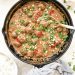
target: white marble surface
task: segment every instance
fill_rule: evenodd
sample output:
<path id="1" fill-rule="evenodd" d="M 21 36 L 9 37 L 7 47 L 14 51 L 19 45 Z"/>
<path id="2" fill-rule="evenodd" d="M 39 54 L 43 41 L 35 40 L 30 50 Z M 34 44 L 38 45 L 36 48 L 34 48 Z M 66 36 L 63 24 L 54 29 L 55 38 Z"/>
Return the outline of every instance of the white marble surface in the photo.
<path id="1" fill-rule="evenodd" d="M 22 75 L 23 71 L 24 70 L 24 72 L 28 73 L 26 72 L 33 67 L 31 65 L 24 63 L 17 59 L 15 56 L 10 52 L 5 43 L 3 35 L 2 35 L 2 28 L 4 23 L 5 18 L 9 10 L 18 0 L 0 0 L 0 52 L 1 52 L 5 54 L 14 60 L 17 64 L 18 65 L 18 70 L 19 70 L 19 72 L 18 75 Z M 74 33 L 73 39 L 71 44 L 69 48 L 67 51 L 60 59 L 61 59 L 67 63 L 67 62 L 72 62 L 72 65 L 74 65 L 75 64 L 75 55 L 73 55 L 75 53 L 75 34 Z M 72 8 L 71 10 L 69 10 L 69 12 L 73 20 L 73 22 L 75 27 L 75 14 L 73 12 Z M 69 4 L 71 4 L 74 10 L 75 9 L 75 0 L 71 0 L 74 1 L 74 2 L 69 2 L 67 4 L 65 4 L 62 2 L 63 0 L 57 0 L 60 1 L 65 6 Z M 72 60 L 72 59 L 74 59 Z M 71 67 L 72 68 L 72 66 Z M 25 68 L 23 69 L 23 68 Z M 24 69 L 25 69 L 25 70 Z M 75 74 L 74 75 L 75 75 Z"/>

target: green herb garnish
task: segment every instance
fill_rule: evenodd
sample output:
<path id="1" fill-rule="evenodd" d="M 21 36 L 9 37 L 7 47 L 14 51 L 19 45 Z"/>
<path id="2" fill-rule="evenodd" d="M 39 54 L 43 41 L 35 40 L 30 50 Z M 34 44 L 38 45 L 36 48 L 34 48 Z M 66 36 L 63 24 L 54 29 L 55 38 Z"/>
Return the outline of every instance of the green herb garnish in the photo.
<path id="1" fill-rule="evenodd" d="M 30 50 L 34 50 L 35 48 L 36 47 L 32 46 L 31 45 Z"/>
<path id="2" fill-rule="evenodd" d="M 30 10 L 31 9 L 26 9 L 28 8 L 24 9 L 24 13 L 28 14 Z"/>
<path id="3" fill-rule="evenodd" d="M 19 34 L 23 31 L 21 29 L 17 29 L 15 32 L 17 33 L 15 34 Z"/>
<path id="4" fill-rule="evenodd" d="M 73 69 L 75 72 L 75 65 L 73 65 Z"/>
<path id="5" fill-rule="evenodd" d="M 36 35 L 32 35 L 33 40 L 34 38 L 38 38 L 37 37 Z"/>
<path id="6" fill-rule="evenodd" d="M 48 9 L 46 10 L 49 10 L 53 7 L 49 5 L 50 6 L 45 7 Z"/>
<path id="7" fill-rule="evenodd" d="M 61 31 L 59 34 L 59 37 L 65 41 L 66 41 L 66 40 L 68 36 L 69 35 L 63 35 L 63 33 Z"/>
<path id="8" fill-rule="evenodd" d="M 55 48 L 60 48 L 60 44 L 59 44 L 55 46 L 57 47 Z"/>
<path id="9" fill-rule="evenodd" d="M 60 31 L 59 36 L 62 40 L 63 38 L 63 33 L 61 32 Z"/>
<path id="10" fill-rule="evenodd" d="M 74 12 L 75 14 L 75 9 Z"/>
<path id="11" fill-rule="evenodd" d="M 65 42 L 66 40 L 68 36 L 69 35 L 65 35 L 64 34 L 63 39 Z"/>
<path id="12" fill-rule="evenodd" d="M 70 62 L 68 62 L 68 64 L 70 67 L 72 63 Z"/>
<path id="13" fill-rule="evenodd" d="M 28 41 L 28 45 L 31 46 L 35 46 L 36 44 L 36 42 Z"/>
<path id="14" fill-rule="evenodd" d="M 69 4 L 67 7 L 68 10 L 72 8 L 71 7 Z"/>
<path id="15" fill-rule="evenodd" d="M 50 41 L 53 41 L 54 39 L 54 34 L 50 34 Z"/>
<path id="16" fill-rule="evenodd" d="M 47 53 L 47 50 L 45 49 L 42 51 L 45 53 Z"/>
<path id="17" fill-rule="evenodd" d="M 10 22 L 10 25 L 15 25 L 15 23 L 14 22 Z"/>
<path id="18" fill-rule="evenodd" d="M 44 27 L 41 23 L 38 28 L 38 30 L 44 30 Z"/>
<path id="19" fill-rule="evenodd" d="M 64 4 L 65 3 L 68 1 L 64 0 Z"/>
<path id="20" fill-rule="evenodd" d="M 29 17 L 32 17 L 33 14 L 31 10 L 28 14 Z"/>
<path id="21" fill-rule="evenodd" d="M 35 7 L 33 4 L 31 7 L 31 11 L 32 11 L 36 8 Z"/>
<path id="22" fill-rule="evenodd" d="M 47 28 L 46 31 L 52 33 L 54 33 L 54 29 L 52 28 Z"/>
<path id="23" fill-rule="evenodd" d="M 22 43 L 22 51 L 28 51 L 29 49 L 30 48 L 26 48 L 27 44 L 28 43 L 24 43 L 23 45 Z"/>
<path id="24" fill-rule="evenodd" d="M 68 25 L 67 24 L 67 23 L 64 19 L 63 21 L 60 21 L 60 23 Z"/>
<path id="25" fill-rule="evenodd" d="M 24 25 L 25 21 L 23 20 L 19 20 L 19 23 L 22 25 Z"/>
<path id="26" fill-rule="evenodd" d="M 42 41 L 48 41 L 48 38 L 44 37 L 43 36 Z"/>

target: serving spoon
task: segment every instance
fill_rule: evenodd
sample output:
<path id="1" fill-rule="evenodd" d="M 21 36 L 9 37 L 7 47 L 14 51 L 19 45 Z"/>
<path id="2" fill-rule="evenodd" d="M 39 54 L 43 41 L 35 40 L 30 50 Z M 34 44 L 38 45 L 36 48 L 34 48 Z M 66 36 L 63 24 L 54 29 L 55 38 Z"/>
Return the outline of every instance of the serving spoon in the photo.
<path id="1" fill-rule="evenodd" d="M 75 27 L 74 26 L 66 25 L 68 24 L 63 24 L 56 20 L 54 17 L 50 16 L 50 17 L 56 21 L 59 25 L 59 26 L 66 27 L 64 28 L 75 30 Z"/>

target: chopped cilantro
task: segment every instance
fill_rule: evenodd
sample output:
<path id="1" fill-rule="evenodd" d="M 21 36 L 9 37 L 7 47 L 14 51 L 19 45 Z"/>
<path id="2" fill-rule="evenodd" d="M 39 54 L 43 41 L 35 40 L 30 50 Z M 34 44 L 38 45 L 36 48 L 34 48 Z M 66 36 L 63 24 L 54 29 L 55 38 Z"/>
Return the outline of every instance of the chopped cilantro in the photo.
<path id="1" fill-rule="evenodd" d="M 27 44 L 28 43 L 24 43 L 23 45 L 22 43 L 22 51 L 28 51 L 29 49 L 30 48 L 26 48 Z"/>
<path id="2" fill-rule="evenodd" d="M 68 36 L 66 35 L 65 36 L 64 34 L 63 39 L 65 42 Z"/>
<path id="3" fill-rule="evenodd" d="M 33 14 L 31 10 L 28 14 L 29 17 L 32 17 Z"/>
<path id="4" fill-rule="evenodd" d="M 71 62 L 68 62 L 68 65 L 71 66 Z"/>
<path id="5" fill-rule="evenodd" d="M 30 50 L 34 50 L 36 48 L 34 46 L 30 46 Z"/>
<path id="6" fill-rule="evenodd" d="M 67 7 L 68 10 L 72 8 L 71 7 L 69 4 Z"/>
<path id="7" fill-rule="evenodd" d="M 32 11 L 36 8 L 35 7 L 33 4 L 31 7 L 31 11 Z"/>
<path id="8" fill-rule="evenodd" d="M 47 53 L 47 50 L 45 49 L 42 51 L 45 53 Z"/>
<path id="9" fill-rule="evenodd" d="M 36 42 L 28 41 L 28 44 L 31 46 L 35 46 L 36 44 Z"/>
<path id="10" fill-rule="evenodd" d="M 66 40 L 68 36 L 69 35 L 63 35 L 63 33 L 61 31 L 59 34 L 59 37 L 65 41 L 66 41 Z"/>
<path id="11" fill-rule="evenodd" d="M 34 38 L 38 38 L 37 37 L 36 35 L 32 35 L 33 40 Z"/>
<path id="12" fill-rule="evenodd" d="M 73 69 L 75 72 L 75 65 L 73 65 Z"/>
<path id="13" fill-rule="evenodd" d="M 62 40 L 63 38 L 63 33 L 61 32 L 60 31 L 59 36 Z"/>
<path id="14" fill-rule="evenodd" d="M 54 39 L 54 34 L 50 34 L 50 41 L 53 41 Z"/>
<path id="15" fill-rule="evenodd" d="M 45 37 L 44 38 L 43 36 L 42 41 L 47 41 L 49 39 Z"/>
<path id="16" fill-rule="evenodd" d="M 75 14 L 75 9 L 74 12 Z"/>
<path id="17" fill-rule="evenodd" d="M 30 10 L 26 8 L 25 10 L 24 8 L 24 13 L 28 14 Z"/>
<path id="18" fill-rule="evenodd" d="M 47 10 L 50 10 L 52 7 L 53 6 L 47 6 Z"/>
<path id="19" fill-rule="evenodd" d="M 23 31 L 21 29 L 17 29 L 15 32 L 17 33 L 15 34 L 19 34 Z"/>
<path id="20" fill-rule="evenodd" d="M 60 44 L 59 44 L 55 46 L 57 47 L 55 48 L 60 48 Z"/>
<path id="21" fill-rule="evenodd" d="M 54 29 L 52 28 L 48 28 L 47 27 L 46 32 L 50 32 L 53 33 L 54 31 Z"/>
<path id="22" fill-rule="evenodd" d="M 10 25 L 15 25 L 15 23 L 14 22 L 10 22 Z"/>
<path id="23" fill-rule="evenodd" d="M 68 2 L 66 1 L 68 0 L 64 0 L 64 3 Z"/>
<path id="24" fill-rule="evenodd" d="M 64 21 L 60 21 L 60 23 L 68 25 L 67 24 L 67 22 L 63 20 Z"/>
<path id="25" fill-rule="evenodd" d="M 20 24 L 23 25 L 24 25 L 25 21 L 23 20 L 19 20 Z"/>

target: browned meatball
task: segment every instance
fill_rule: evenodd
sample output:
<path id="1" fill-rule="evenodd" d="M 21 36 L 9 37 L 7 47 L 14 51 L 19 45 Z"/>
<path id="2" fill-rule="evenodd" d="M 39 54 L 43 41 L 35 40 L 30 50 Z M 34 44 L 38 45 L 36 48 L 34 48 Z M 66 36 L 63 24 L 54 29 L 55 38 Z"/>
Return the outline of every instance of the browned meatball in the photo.
<path id="1" fill-rule="evenodd" d="M 14 41 L 13 42 L 14 46 L 19 47 L 21 46 L 21 43 L 16 40 Z"/>
<path id="2" fill-rule="evenodd" d="M 20 34 L 17 38 L 21 43 L 25 42 L 26 38 L 25 39 L 25 34 Z"/>
<path id="3" fill-rule="evenodd" d="M 39 9 L 44 10 L 45 9 L 45 5 L 44 4 L 40 4 L 38 5 Z"/>

